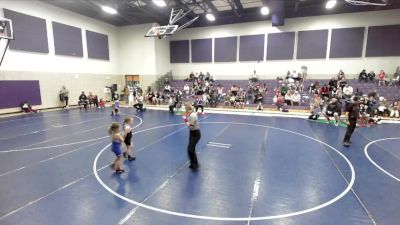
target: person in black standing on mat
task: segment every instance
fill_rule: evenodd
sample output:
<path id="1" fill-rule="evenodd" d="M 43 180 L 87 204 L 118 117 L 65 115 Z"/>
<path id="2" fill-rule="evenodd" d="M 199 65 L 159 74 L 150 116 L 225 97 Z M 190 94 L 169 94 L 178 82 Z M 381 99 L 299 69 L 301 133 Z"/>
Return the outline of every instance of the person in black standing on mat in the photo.
<path id="1" fill-rule="evenodd" d="M 357 121 L 359 116 L 360 108 L 359 103 L 359 99 L 356 95 L 353 99 L 352 103 L 349 103 L 346 107 L 346 111 L 348 111 L 348 120 L 346 133 L 344 137 L 343 144 L 345 147 L 349 147 L 351 143 L 350 139 L 356 127 Z"/>
<path id="2" fill-rule="evenodd" d="M 185 108 L 185 115 L 187 116 L 183 116 L 183 118 L 185 122 L 189 129 L 189 138 L 188 151 L 188 155 L 190 160 L 190 164 L 189 168 L 196 170 L 200 167 L 199 166 L 195 150 L 196 145 L 199 141 L 201 137 L 201 136 L 197 114 L 193 110 L 193 109 L 192 105 L 186 103 Z"/>

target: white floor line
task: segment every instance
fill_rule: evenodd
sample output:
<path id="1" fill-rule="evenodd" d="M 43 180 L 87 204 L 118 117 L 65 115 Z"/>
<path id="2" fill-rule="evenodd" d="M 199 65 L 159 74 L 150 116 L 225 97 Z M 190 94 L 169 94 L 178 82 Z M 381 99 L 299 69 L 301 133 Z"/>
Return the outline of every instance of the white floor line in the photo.
<path id="1" fill-rule="evenodd" d="M 64 127 L 78 125 L 90 122 L 97 120 L 102 120 L 106 118 L 97 118 L 95 119 L 87 120 L 79 122 L 66 125 L 57 126 L 51 125 L 54 128 L 49 128 L 47 129 L 34 131 L 26 133 L 20 134 L 13 136 L 2 138 L 0 140 L 4 140 L 11 139 L 19 137 L 28 135 L 35 134 L 48 131 L 50 130 L 54 130 L 59 128 Z M 58 123 L 57 125 L 59 125 Z"/>
<path id="2" fill-rule="evenodd" d="M 359 196 L 358 196 L 353 188 L 353 186 L 350 190 L 353 194 L 363 209 L 374 225 L 378 225 L 372 216 L 372 215 L 366 207 L 365 205 Z M 329 153 L 326 149 L 325 146 L 320 143 L 319 143 L 323 148 L 334 166 L 345 182 L 347 184 L 349 184 L 349 182 L 338 166 Z M 319 139 L 317 134 L 311 129 L 312 134 L 317 138 Z"/>
<path id="3" fill-rule="evenodd" d="M 83 132 L 78 132 L 68 135 L 64 135 L 64 136 L 51 139 L 37 143 L 29 145 L 23 146 L 23 149 L 17 149 L 5 150 L 1 151 L 0 149 L 0 154 L 11 152 L 20 152 L 36 150 L 41 149 L 48 149 L 58 147 L 68 146 L 78 144 L 94 141 L 110 137 L 108 135 L 106 136 L 101 137 L 92 139 L 84 140 L 85 141 L 74 142 L 56 145 L 50 146 L 39 147 L 29 148 L 24 148 L 27 147 L 32 146 L 38 144 L 42 144 L 51 141 L 61 139 L 65 137 L 72 136 L 78 134 L 84 133 L 89 131 L 103 127 L 105 126 L 103 125 L 98 127 L 97 127 L 87 130 L 81 131 Z M 143 122 L 143 121 L 140 117 L 134 116 L 132 116 L 137 118 L 140 120 L 139 124 L 138 124 L 132 128 L 134 129 L 140 126 Z"/>
<path id="4" fill-rule="evenodd" d="M 231 146 L 231 144 L 220 143 L 216 142 L 209 142 L 210 144 L 223 145 L 227 146 Z"/>
<path id="5" fill-rule="evenodd" d="M 216 147 L 228 149 L 231 147 L 229 146 L 218 145 L 210 144 L 206 144 L 207 146 L 211 146 Z"/>
<path id="6" fill-rule="evenodd" d="M 96 142 L 89 145 L 82 146 L 80 147 L 67 152 L 65 152 L 61 154 L 54 156 L 29 164 L 23 166 L 19 168 L 0 174 L 0 178 L 1 177 L 15 173 L 24 169 L 29 168 L 36 165 L 52 160 L 66 155 L 80 150 L 84 148 L 90 147 L 97 144 L 102 143 L 102 141 L 98 141 L 100 142 Z"/>
<path id="7" fill-rule="evenodd" d="M 79 182 L 92 175 L 93 175 L 93 172 L 92 172 L 69 183 L 61 187 L 60 187 L 53 191 L 49 193 L 26 204 L 5 214 L 0 217 L 0 220 L 2 220 L 9 216 L 18 212 L 48 197 L 73 185 Z M 110 166 L 110 164 L 107 165 L 102 167 L 97 171 L 100 171 Z"/>
<path id="8" fill-rule="evenodd" d="M 169 176 L 168 177 L 164 182 L 151 193 L 140 203 L 143 203 L 149 199 L 153 196 L 159 191 L 165 187 L 172 179 L 182 171 L 182 169 L 187 167 L 188 166 L 188 162 L 185 163 L 185 164 L 178 168 L 176 172 L 173 175 Z M 124 217 L 118 222 L 118 225 L 122 225 L 127 222 L 127 221 L 133 217 L 136 211 L 139 207 L 140 206 L 136 206 Z"/>
<path id="9" fill-rule="evenodd" d="M 250 207 L 249 214 L 248 218 L 247 225 L 250 225 L 251 221 L 250 218 L 252 218 L 253 210 L 254 210 L 254 206 L 259 194 L 259 190 L 261 181 L 261 168 L 260 168 L 263 162 L 266 155 L 266 144 L 269 132 L 268 133 L 269 129 L 267 128 L 264 135 L 263 140 L 261 147 L 261 158 L 260 156 L 257 162 L 258 163 L 257 168 L 257 172 L 255 180 L 253 186 L 253 190 Z"/>

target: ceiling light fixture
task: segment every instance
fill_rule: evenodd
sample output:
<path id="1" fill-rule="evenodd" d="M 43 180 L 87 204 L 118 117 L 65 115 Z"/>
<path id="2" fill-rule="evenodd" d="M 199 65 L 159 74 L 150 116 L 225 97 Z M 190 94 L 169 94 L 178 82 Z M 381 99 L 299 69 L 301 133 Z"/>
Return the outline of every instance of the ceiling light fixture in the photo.
<path id="1" fill-rule="evenodd" d="M 107 13 L 110 14 L 112 14 L 113 15 L 118 13 L 117 10 L 111 7 L 107 6 L 101 6 L 102 10 Z"/>
<path id="2" fill-rule="evenodd" d="M 165 7 L 167 5 L 165 1 L 163 0 L 152 0 L 154 4 L 160 7 Z"/>
<path id="3" fill-rule="evenodd" d="M 326 2 L 326 9 L 330 9 L 334 8 L 337 2 L 336 0 L 330 0 Z"/>
<path id="4" fill-rule="evenodd" d="M 269 8 L 267 6 L 263 6 L 260 11 L 262 15 L 268 15 L 270 11 L 269 12 Z"/>
<path id="5" fill-rule="evenodd" d="M 210 21 L 215 21 L 215 16 L 213 14 L 209 13 L 207 15 L 206 13 L 206 18 Z"/>

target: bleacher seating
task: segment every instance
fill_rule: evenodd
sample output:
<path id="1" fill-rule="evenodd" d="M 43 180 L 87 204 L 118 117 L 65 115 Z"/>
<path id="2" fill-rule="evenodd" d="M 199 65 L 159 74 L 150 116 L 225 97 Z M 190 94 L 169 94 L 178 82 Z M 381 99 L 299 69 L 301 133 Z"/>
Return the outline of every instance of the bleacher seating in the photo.
<path id="1" fill-rule="evenodd" d="M 390 102 L 400 99 L 400 92 L 398 86 L 378 86 L 378 82 L 370 82 L 366 83 L 351 79 L 353 80 L 347 80 L 349 84 L 353 87 L 355 93 L 356 87 L 365 94 L 375 91 L 381 96 L 385 97 Z M 321 86 L 328 83 L 329 79 L 310 79 L 303 82 L 304 87 L 304 91 L 301 93 L 302 97 L 302 104 L 299 106 L 289 106 L 288 109 L 296 109 L 305 110 L 309 108 L 310 95 L 308 92 L 308 87 L 314 82 L 319 81 Z M 264 106 L 268 108 L 276 108 L 273 105 L 273 91 L 278 85 L 278 81 L 274 79 L 272 80 L 260 80 L 259 83 L 266 83 L 268 90 L 264 97 Z M 248 80 L 217 80 L 214 85 L 220 85 L 224 86 L 225 90 L 224 91 L 228 90 L 232 85 L 236 85 L 242 88 L 246 89 L 248 85 Z M 191 82 L 182 80 L 174 80 L 171 82 L 171 86 L 180 90 L 183 90 L 184 85 L 187 83 L 191 86 Z"/>

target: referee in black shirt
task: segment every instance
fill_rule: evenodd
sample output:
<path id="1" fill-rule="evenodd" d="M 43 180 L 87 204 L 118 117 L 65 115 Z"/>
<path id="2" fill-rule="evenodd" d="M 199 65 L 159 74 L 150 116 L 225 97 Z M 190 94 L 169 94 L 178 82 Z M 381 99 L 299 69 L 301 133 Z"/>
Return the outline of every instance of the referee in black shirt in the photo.
<path id="1" fill-rule="evenodd" d="M 346 108 L 346 111 L 348 111 L 348 120 L 346 133 L 344 137 L 343 144 L 345 147 L 349 147 L 351 143 L 350 139 L 356 127 L 356 126 L 360 111 L 359 103 L 359 99 L 356 95 L 353 99 L 353 102 L 349 104 Z"/>

